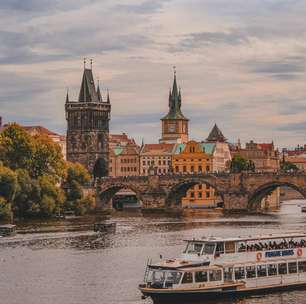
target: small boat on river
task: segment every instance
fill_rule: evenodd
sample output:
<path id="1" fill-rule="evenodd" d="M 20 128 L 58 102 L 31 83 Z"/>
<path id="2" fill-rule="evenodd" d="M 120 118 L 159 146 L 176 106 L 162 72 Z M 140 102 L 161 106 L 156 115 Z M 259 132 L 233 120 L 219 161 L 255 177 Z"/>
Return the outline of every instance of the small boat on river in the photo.
<path id="1" fill-rule="evenodd" d="M 298 233 L 273 234 L 254 237 L 244 237 L 228 238 L 214 237 L 186 240 L 187 245 L 180 258 L 163 260 L 157 263 L 149 262 L 145 272 L 144 283 L 140 284 L 139 288 L 144 297 L 151 297 L 154 303 L 176 303 L 203 300 L 219 297 L 240 296 L 256 293 L 297 288 L 306 288 L 306 233 Z"/>
<path id="2" fill-rule="evenodd" d="M 4 225 L 0 225 L 0 236 L 2 237 L 15 236 L 16 234 L 16 225 L 8 224 Z"/>
<path id="3" fill-rule="evenodd" d="M 99 222 L 94 224 L 94 231 L 97 232 L 104 232 L 115 233 L 116 231 L 116 222 L 109 221 L 105 221 L 103 222 Z"/>
<path id="4" fill-rule="evenodd" d="M 302 206 L 301 208 L 301 212 L 306 212 L 306 206 Z"/>

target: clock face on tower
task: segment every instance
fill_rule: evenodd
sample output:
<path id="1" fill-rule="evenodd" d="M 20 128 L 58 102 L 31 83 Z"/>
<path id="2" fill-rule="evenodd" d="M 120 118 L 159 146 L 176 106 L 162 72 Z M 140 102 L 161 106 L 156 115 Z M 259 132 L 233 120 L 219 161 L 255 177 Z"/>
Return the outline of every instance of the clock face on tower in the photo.
<path id="1" fill-rule="evenodd" d="M 176 127 L 176 125 L 174 124 L 169 124 L 168 127 L 168 132 L 171 133 L 175 133 Z"/>

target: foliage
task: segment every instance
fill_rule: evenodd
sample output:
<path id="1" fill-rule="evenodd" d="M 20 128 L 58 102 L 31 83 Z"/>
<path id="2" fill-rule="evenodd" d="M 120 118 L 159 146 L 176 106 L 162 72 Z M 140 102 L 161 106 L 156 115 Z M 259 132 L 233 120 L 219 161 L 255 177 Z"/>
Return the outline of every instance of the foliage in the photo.
<path id="1" fill-rule="evenodd" d="M 4 199 L 6 198 L 0 197 L 0 219 L 10 219 L 12 218 L 11 203 L 10 203 Z"/>
<path id="2" fill-rule="evenodd" d="M 77 216 L 78 215 L 83 215 L 91 211 L 95 208 L 95 201 L 93 197 L 89 195 L 88 195 L 83 198 L 76 201 L 75 204 L 74 210 Z"/>
<path id="3" fill-rule="evenodd" d="M 284 161 L 286 162 L 282 162 L 281 165 L 281 169 L 284 171 L 294 172 L 298 171 L 298 167 L 294 164 L 288 161 Z"/>
<path id="4" fill-rule="evenodd" d="M 17 180 L 16 175 L 11 169 L 1 166 L 0 169 L 0 196 L 4 198 L 6 201 L 11 202 L 13 199 L 16 191 L 17 185 Z"/>
<path id="5" fill-rule="evenodd" d="M 248 171 L 255 172 L 255 165 L 253 161 L 252 160 L 248 160 L 240 155 L 235 155 L 232 160 L 230 164 L 230 171 L 233 173 L 239 173 L 243 171 Z"/>
<path id="6" fill-rule="evenodd" d="M 11 124 L 1 133 L 0 140 L 1 147 L 0 150 L 0 158 L 4 165 L 12 169 L 25 169 L 29 170 L 32 162 L 32 158 L 34 151 L 33 139 L 23 128 L 16 124 Z"/>
<path id="7" fill-rule="evenodd" d="M 76 182 L 81 185 L 83 186 L 90 181 L 90 176 L 88 172 L 85 168 L 85 167 L 78 163 L 68 163 L 67 166 L 67 173 L 66 182 L 70 185 L 74 182 Z"/>
<path id="8" fill-rule="evenodd" d="M 30 176 L 34 178 L 37 178 L 44 175 L 51 175 L 59 181 L 64 175 L 65 169 L 65 164 L 61 153 L 61 149 L 59 145 L 55 143 L 49 138 L 43 135 L 38 135 L 34 137 L 30 136 L 23 128 L 16 124 L 11 124 L 1 133 L 0 146 L 0 158 L 4 165 L 14 170 L 19 169 L 23 169 L 28 171 Z"/>

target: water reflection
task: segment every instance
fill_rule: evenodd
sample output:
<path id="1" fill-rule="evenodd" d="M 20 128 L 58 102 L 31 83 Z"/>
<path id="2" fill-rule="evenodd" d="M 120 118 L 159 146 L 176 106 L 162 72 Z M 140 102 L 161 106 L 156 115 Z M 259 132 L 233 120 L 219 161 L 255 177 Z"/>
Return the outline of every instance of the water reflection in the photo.
<path id="1" fill-rule="evenodd" d="M 82 218 L 65 221 L 25 222 L 19 227 L 23 233 L 8 239 L 0 239 L 0 290 L 2 299 L 6 299 L 5 303 L 44 304 L 78 304 L 147 303 L 151 303 L 149 299 L 143 301 L 137 287 L 143 278 L 145 264 L 149 257 L 156 261 L 161 253 L 164 258 L 177 256 L 184 249 L 183 238 L 198 237 L 213 235 L 224 236 L 250 235 L 293 230 L 305 230 L 306 224 L 306 213 L 301 213 L 299 205 L 306 204 L 306 200 L 282 204 L 281 211 L 263 216 L 258 215 L 237 217 L 238 216 L 223 216 L 204 218 L 181 218 L 125 216 L 115 218 L 117 225 L 116 234 L 98 234 L 93 232 L 91 228 L 96 218 Z M 240 299 L 217 300 L 212 303 L 245 304 L 260 304 L 305 303 L 306 291 L 297 290 L 287 292 L 256 296 Z"/>

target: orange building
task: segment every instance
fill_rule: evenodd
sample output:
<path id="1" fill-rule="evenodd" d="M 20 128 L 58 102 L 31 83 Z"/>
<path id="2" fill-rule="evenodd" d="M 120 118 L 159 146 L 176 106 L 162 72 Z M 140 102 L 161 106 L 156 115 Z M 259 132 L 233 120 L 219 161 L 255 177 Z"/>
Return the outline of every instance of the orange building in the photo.
<path id="1" fill-rule="evenodd" d="M 174 150 L 172 161 L 173 170 L 175 174 L 182 173 L 180 174 L 197 173 L 207 173 L 212 171 L 213 165 L 213 160 L 212 153 L 216 144 L 210 143 L 199 143 L 195 141 L 190 141 L 185 144 L 177 144 Z M 196 208 L 215 207 L 218 201 L 215 195 L 215 190 L 210 186 L 206 184 L 200 184 L 194 186 L 187 191 L 186 196 L 182 198 L 182 206 Z"/>

